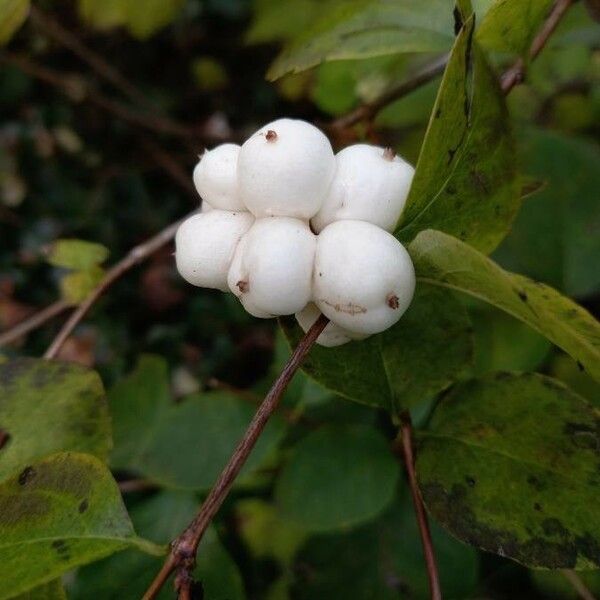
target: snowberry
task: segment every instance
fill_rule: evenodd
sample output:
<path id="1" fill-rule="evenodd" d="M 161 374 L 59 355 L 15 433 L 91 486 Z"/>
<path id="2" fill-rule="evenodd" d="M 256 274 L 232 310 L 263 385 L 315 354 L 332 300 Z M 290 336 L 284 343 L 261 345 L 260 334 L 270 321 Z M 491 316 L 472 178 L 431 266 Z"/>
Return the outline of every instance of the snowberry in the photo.
<path id="1" fill-rule="evenodd" d="M 415 274 L 411 259 L 404 247 L 390 234 L 375 225 L 362 221 L 346 220 L 333 223 L 325 228 L 318 236 L 314 274 L 314 300 L 319 309 L 336 324 L 352 332 L 364 334 L 374 334 L 385 330 L 395 324 L 408 307 L 412 299 L 415 286 Z"/>
<path id="2" fill-rule="evenodd" d="M 308 219 L 315 215 L 320 208 L 327 192 L 335 171 L 335 160 L 329 140 L 320 130 L 305 121 L 288 119 L 280 119 L 265 126 L 250 137 L 242 146 L 238 161 L 238 179 L 240 196 L 243 202 L 256 217 L 281 216 Z"/>
<path id="3" fill-rule="evenodd" d="M 213 208 L 234 211 L 243 211 L 247 210 L 239 198 L 237 175 L 237 163 L 240 150 L 240 146 L 233 144 L 223 144 L 211 150 L 206 150 L 194 170 L 193 175 L 194 184 L 204 203 L 208 203 Z"/>
<path id="4" fill-rule="evenodd" d="M 354 333 L 344 329 L 338 325 L 330 321 L 315 342 L 323 347 L 333 347 L 341 345 L 353 340 L 364 339 L 369 336 Z M 321 312 L 315 304 L 311 302 L 301 311 L 295 315 L 297 321 L 304 332 L 308 332 L 310 328 L 316 321 L 321 314 Z"/>
<path id="5" fill-rule="evenodd" d="M 414 168 L 398 156 L 392 150 L 365 144 L 357 144 L 345 148 L 336 155 L 337 170 L 327 196 L 321 209 L 311 221 L 314 230 L 318 233 L 332 222 L 345 219 L 362 220 L 372 223 L 388 231 L 393 231 L 406 201 L 414 173 Z"/>
<path id="6" fill-rule="evenodd" d="M 316 243 L 316 237 L 311 232 L 307 222 L 298 219 L 283 217 L 270 217 L 257 220 L 238 245 L 228 275 L 229 288 L 240 300 L 248 312 L 258 317 L 264 318 L 295 313 L 303 308 L 309 301 L 311 294 L 311 285 Z"/>
<path id="7" fill-rule="evenodd" d="M 238 242 L 249 229 L 254 221 L 254 217 L 249 212 L 234 212 L 215 209 L 197 214 L 184 221 L 177 231 L 175 240 L 176 248 L 176 262 L 177 268 L 182 277 L 192 284 L 198 286 L 228 291 L 227 274 Z"/>

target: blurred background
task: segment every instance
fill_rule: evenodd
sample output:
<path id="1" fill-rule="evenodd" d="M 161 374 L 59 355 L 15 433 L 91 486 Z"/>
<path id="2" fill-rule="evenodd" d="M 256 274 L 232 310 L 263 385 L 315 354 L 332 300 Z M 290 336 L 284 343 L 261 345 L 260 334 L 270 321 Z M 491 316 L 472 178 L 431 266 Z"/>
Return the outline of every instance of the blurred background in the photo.
<path id="1" fill-rule="evenodd" d="M 105 265 L 117 261 L 132 247 L 199 206 L 190 175 L 202 149 L 230 140 L 240 142 L 265 122 L 284 115 L 308 119 L 326 128 L 334 118 L 376 98 L 424 62 L 422 56 L 408 54 L 332 62 L 270 82 L 264 77 L 277 55 L 337 0 L 81 0 L 37 2 L 20 28 L 19 2 L 0 2 L 15 18 L 0 14 L 0 162 L 0 330 L 6 331 L 46 306 L 62 302 L 56 316 L 40 328 L 1 347 L 3 355 L 41 355 L 66 317 L 66 305 L 82 298 L 103 273 L 101 265 L 78 274 L 49 259 L 49 247 L 58 238 L 79 238 L 108 248 Z M 164 543 L 182 527 L 213 475 L 189 482 L 189 473 L 225 460 L 215 449 L 224 438 L 236 439 L 253 405 L 289 352 L 273 322 L 250 318 L 231 295 L 189 287 L 176 273 L 169 245 L 116 283 L 61 350 L 60 357 L 97 368 L 114 399 L 140 393 L 145 381 L 157 382 L 146 392 L 168 395 L 170 403 L 211 390 L 232 403 L 230 413 L 179 414 L 178 422 L 192 438 L 210 422 L 215 432 L 206 434 L 203 455 L 176 466 L 146 455 L 137 469 L 128 457 L 114 463 L 138 531 Z M 335 398 L 301 375 L 286 395 L 285 408 L 265 445 L 264 457 L 227 504 L 207 544 L 203 569 L 208 598 L 365 598 L 427 598 L 427 588 L 417 531 L 401 477 L 389 496 L 374 503 L 372 512 L 352 525 L 327 521 L 321 529 L 306 526 L 301 517 L 283 519 L 273 499 L 274 476 L 291 450 L 310 458 L 328 446 L 327 429 L 333 425 L 367 445 L 389 436 L 387 416 Z M 512 231 L 493 256 L 501 265 L 553 285 L 597 315 L 600 304 L 600 34 L 597 3 L 577 2 L 528 74 L 527 81 L 509 96 L 527 198 Z M 475 374 L 496 370 L 534 370 L 560 378 L 592 402 L 600 402 L 599 389 L 573 361 L 527 327 L 489 307 L 468 300 L 476 341 Z M 468 548 L 435 527 L 443 587 L 448 598 L 574 598 L 578 595 L 561 573 L 533 573 L 512 562 Z M 361 136 L 392 147 L 415 165 L 440 78 L 385 108 L 368 130 L 337 131 L 331 140 L 338 148 Z M 68 579 L 72 598 L 137 598 L 157 562 L 129 551 L 79 570 Z M 296 484 L 300 489 L 319 485 L 320 472 L 308 470 Z M 600 573 L 584 574 L 588 587 L 600 595 Z M 146 481 L 161 482 L 158 494 Z M 426 404 L 413 415 L 426 414 Z"/>

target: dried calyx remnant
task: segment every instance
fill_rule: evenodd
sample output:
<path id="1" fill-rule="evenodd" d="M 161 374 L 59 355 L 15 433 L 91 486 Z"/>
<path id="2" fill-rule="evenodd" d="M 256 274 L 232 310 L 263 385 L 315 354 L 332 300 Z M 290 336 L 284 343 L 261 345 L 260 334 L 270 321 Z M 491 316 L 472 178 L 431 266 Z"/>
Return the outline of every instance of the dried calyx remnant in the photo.
<path id="1" fill-rule="evenodd" d="M 194 170 L 194 183 L 203 200 L 201 212 L 183 223 L 176 235 L 176 262 L 181 275 L 193 285 L 234 292 L 248 312 L 259 318 L 295 314 L 300 325 L 306 332 L 323 312 L 331 321 L 316 341 L 323 346 L 335 346 L 381 332 L 395 324 L 409 306 L 414 293 L 415 277 L 411 259 L 402 244 L 391 235 L 399 219 L 411 185 L 414 169 L 391 149 L 364 144 L 348 146 L 335 155 L 326 136 L 311 124 L 300 120 L 280 119 L 261 128 L 242 145 L 224 144 L 204 153 Z"/>

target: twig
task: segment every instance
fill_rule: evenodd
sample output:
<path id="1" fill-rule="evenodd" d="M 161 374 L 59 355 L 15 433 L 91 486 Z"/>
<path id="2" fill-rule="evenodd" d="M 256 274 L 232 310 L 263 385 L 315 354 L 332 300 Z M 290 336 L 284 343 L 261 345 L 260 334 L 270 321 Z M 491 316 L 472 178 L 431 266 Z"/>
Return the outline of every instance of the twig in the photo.
<path id="1" fill-rule="evenodd" d="M 73 305 L 64 300 L 58 300 L 7 330 L 0 334 L 0 347 L 10 344 L 21 337 L 43 325 L 48 321 L 61 314 Z"/>
<path id="2" fill-rule="evenodd" d="M 197 192 L 191 177 L 171 155 L 166 152 L 159 146 L 149 139 L 144 139 L 143 145 L 148 153 L 152 156 L 155 161 L 176 182 L 192 196 L 197 201 L 199 200 Z"/>
<path id="3" fill-rule="evenodd" d="M 560 571 L 562 574 L 569 582 L 582 600 L 596 600 L 594 595 L 587 587 L 581 578 L 578 573 L 573 570 L 565 569 Z"/>
<path id="4" fill-rule="evenodd" d="M 443 72 L 449 56 L 444 54 L 423 67 L 412 76 L 387 91 L 375 100 L 361 105 L 349 113 L 334 120 L 330 124 L 331 130 L 343 130 L 353 126 L 362 121 L 371 122 L 381 110 L 393 102 L 407 95 L 430 81 Z M 536 58 L 544 47 L 569 7 L 573 4 L 574 0 L 557 0 L 544 23 L 532 42 L 529 52 L 529 59 L 532 60 Z M 525 75 L 525 63 L 522 58 L 518 58 L 515 62 L 500 78 L 502 90 L 507 93 L 514 87 L 524 81 Z"/>
<path id="5" fill-rule="evenodd" d="M 123 494 L 149 490 L 156 489 L 157 485 L 149 481 L 141 479 L 134 479 L 130 480 L 126 480 L 118 482 L 119 491 Z"/>
<path id="6" fill-rule="evenodd" d="M 2 51 L 0 55 L 0 62 L 16 67 L 25 73 L 63 91 L 69 99 L 75 102 L 87 101 L 94 105 L 126 122 L 153 132 L 171 135 L 186 140 L 198 138 L 209 138 L 215 141 L 225 141 L 221 136 L 208 135 L 207 129 L 202 125 L 184 125 L 177 123 L 166 117 L 160 115 L 144 113 L 129 107 L 99 92 L 91 87 L 82 76 L 74 74 L 66 74 L 38 64 L 22 55 Z"/>
<path id="7" fill-rule="evenodd" d="M 346 129 L 362 121 L 371 121 L 385 107 L 395 101 L 405 96 L 432 80 L 443 72 L 448 60 L 448 54 L 439 57 L 423 67 L 411 77 L 401 82 L 396 86 L 387 91 L 381 96 L 375 100 L 361 105 L 349 113 L 334 120 L 329 126 L 333 129 Z"/>
<path id="8" fill-rule="evenodd" d="M 126 272 L 173 239 L 173 238 L 182 220 L 170 225 L 145 242 L 131 249 L 124 258 L 107 271 L 101 282 L 77 308 L 64 325 L 44 355 L 45 360 L 55 358 L 61 347 L 74 329 L 85 316 L 97 299 L 118 279 Z"/>
<path id="9" fill-rule="evenodd" d="M 77 36 L 68 30 L 52 17 L 44 12 L 37 5 L 32 4 L 30 8 L 30 17 L 33 23 L 42 29 L 53 40 L 70 50 L 93 69 L 100 77 L 110 83 L 134 103 L 144 106 L 154 112 L 157 108 L 150 102 L 147 96 L 134 85 L 122 74 L 99 54 L 94 51 L 81 42 Z"/>
<path id="10" fill-rule="evenodd" d="M 442 596 L 440 587 L 438 570 L 426 512 L 420 493 L 417 480 L 414 461 L 414 455 L 412 441 L 412 424 L 410 416 L 406 411 L 400 415 L 400 430 L 397 445 L 401 451 L 406 469 L 422 544 L 429 584 L 431 600 L 441 600 Z"/>
<path id="11" fill-rule="evenodd" d="M 549 14 L 541 28 L 533 40 L 528 53 L 528 57 L 530 61 L 534 60 L 545 46 L 552 33 L 553 33 L 564 15 L 575 0 L 556 0 Z M 501 85 L 502 91 L 506 94 L 516 86 L 524 81 L 526 68 L 525 61 L 520 57 L 501 77 Z"/>
<path id="12" fill-rule="evenodd" d="M 171 553 L 144 596 L 142 600 L 150 600 L 154 599 L 169 577 L 184 562 L 187 569 L 192 569 L 197 549 L 205 531 L 225 499 L 235 479 L 258 440 L 270 417 L 276 409 L 287 386 L 303 360 L 329 321 L 322 314 L 298 344 L 288 361 L 255 414 L 248 428 L 233 453 L 229 461 L 209 493 L 195 518 L 182 534 L 173 542 Z"/>

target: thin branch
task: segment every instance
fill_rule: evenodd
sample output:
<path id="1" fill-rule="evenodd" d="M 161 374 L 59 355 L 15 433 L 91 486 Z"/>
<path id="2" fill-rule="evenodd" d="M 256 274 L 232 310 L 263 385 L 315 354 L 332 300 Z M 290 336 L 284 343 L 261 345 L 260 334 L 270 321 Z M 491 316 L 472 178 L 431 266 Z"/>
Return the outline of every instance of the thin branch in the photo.
<path id="1" fill-rule="evenodd" d="M 148 114 L 130 107 L 101 93 L 88 84 L 80 74 L 66 74 L 39 64 L 22 55 L 3 51 L 0 55 L 0 63 L 8 64 L 19 69 L 30 76 L 59 89 L 74 103 L 86 101 L 122 120 L 134 126 L 142 128 L 155 133 L 165 134 L 180 138 L 187 142 L 201 140 L 218 142 L 230 140 L 230 135 L 221 135 L 208 125 L 200 124 L 185 125 L 178 123 L 167 117 L 157 114 Z"/>
<path id="2" fill-rule="evenodd" d="M 154 112 L 157 108 L 151 103 L 146 95 L 134 85 L 119 71 L 105 60 L 102 56 L 86 46 L 76 35 L 67 29 L 52 17 L 41 10 L 38 5 L 32 4 L 30 8 L 30 17 L 33 23 L 41 29 L 51 38 L 59 44 L 70 50 L 84 62 L 90 66 L 100 77 L 110 83 L 132 102 L 143 106 Z"/>
<path id="3" fill-rule="evenodd" d="M 163 150 L 161 147 L 149 139 L 144 139 L 143 144 L 144 148 L 152 157 L 159 166 L 176 182 L 185 190 L 197 201 L 199 200 L 197 191 L 191 177 L 171 155 Z"/>
<path id="4" fill-rule="evenodd" d="M 343 130 L 351 127 L 361 122 L 371 122 L 383 108 L 407 95 L 432 80 L 443 72 L 448 60 L 447 54 L 437 58 L 423 67 L 413 75 L 387 91 L 374 101 L 360 105 L 355 109 L 331 122 L 329 126 L 332 130 Z M 557 0 L 544 23 L 532 43 L 529 52 L 529 59 L 533 60 L 538 56 L 566 12 L 575 0 Z M 507 93 L 514 87 L 524 81 L 525 75 L 525 63 L 522 58 L 518 58 L 515 62 L 500 78 L 502 90 Z"/>
<path id="5" fill-rule="evenodd" d="M 229 461 L 209 493 L 195 518 L 182 534 L 173 542 L 171 553 L 144 596 L 142 600 L 152 600 L 156 596 L 171 574 L 183 564 L 189 572 L 193 567 L 198 546 L 207 528 L 228 494 L 236 478 L 263 431 L 269 419 L 276 409 L 287 386 L 318 337 L 329 321 L 325 316 L 321 315 L 298 344 L 288 361 L 255 414 L 248 428 L 233 453 Z"/>
<path id="6" fill-rule="evenodd" d="M 569 582 L 582 600 L 596 600 L 594 594 L 590 591 L 581 578 L 578 573 L 573 570 L 565 569 L 560 571 L 562 574 Z"/>
<path id="7" fill-rule="evenodd" d="M 422 544 L 429 584 L 431 600 L 441 600 L 442 596 L 437 565 L 426 512 L 420 493 L 416 475 L 412 437 L 413 433 L 410 415 L 405 412 L 400 415 L 400 425 L 399 438 L 396 442 L 397 449 L 401 451 L 406 469 Z"/>
<path id="8" fill-rule="evenodd" d="M 85 316 L 97 299 L 117 280 L 129 270 L 172 240 L 182 220 L 170 225 L 145 242 L 131 249 L 124 258 L 108 270 L 100 283 L 76 309 L 64 325 L 44 355 L 45 359 L 54 359 L 62 346 L 78 324 Z"/>
<path id="9" fill-rule="evenodd" d="M 0 334 L 0 347 L 10 344 L 28 333 L 40 327 L 50 320 L 61 314 L 73 305 L 64 300 L 58 300 L 12 327 L 12 328 L 5 331 Z"/>
<path id="10" fill-rule="evenodd" d="M 134 479 L 130 480 L 126 480 L 118 482 L 118 487 L 121 494 L 131 493 L 135 492 L 152 490 L 157 488 L 157 484 L 146 480 L 140 479 Z"/>
<path id="11" fill-rule="evenodd" d="M 556 0 L 547 18 L 539 31 L 533 40 L 528 53 L 528 57 L 530 61 L 534 60 L 545 46 L 554 31 L 567 11 L 576 0 Z M 501 85 L 502 91 L 506 94 L 516 86 L 524 81 L 526 72 L 526 67 L 525 62 L 522 58 L 518 58 L 515 62 L 501 77 Z"/>
<path id="12" fill-rule="evenodd" d="M 448 60 L 448 55 L 446 54 L 437 58 L 423 67 L 409 78 L 401 82 L 387 91 L 382 96 L 371 102 L 362 104 L 352 111 L 336 119 L 330 124 L 330 128 L 341 130 L 346 129 L 363 121 L 372 121 L 383 108 L 397 100 L 407 95 L 432 80 L 443 72 Z"/>

